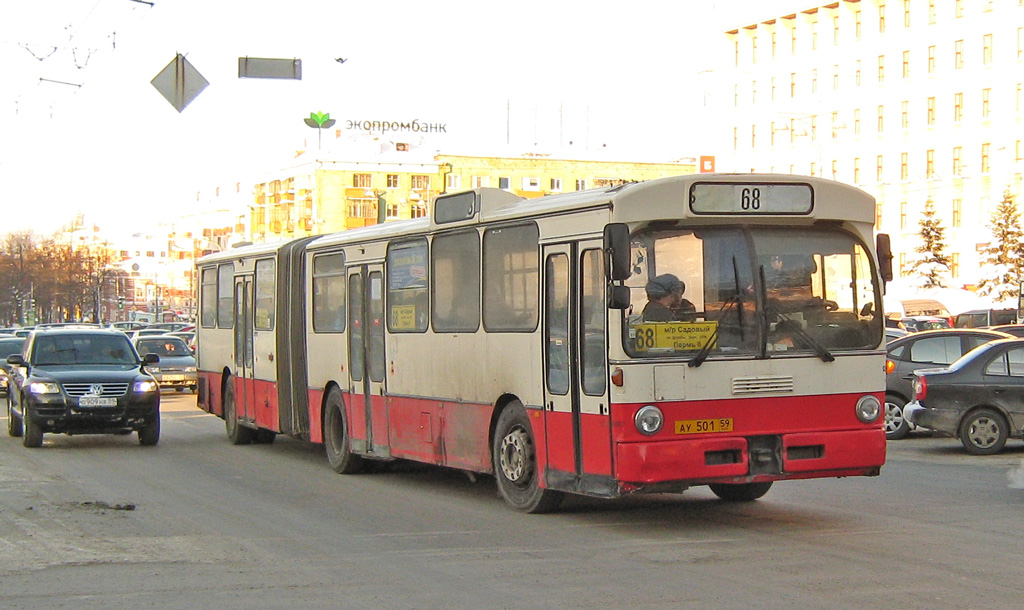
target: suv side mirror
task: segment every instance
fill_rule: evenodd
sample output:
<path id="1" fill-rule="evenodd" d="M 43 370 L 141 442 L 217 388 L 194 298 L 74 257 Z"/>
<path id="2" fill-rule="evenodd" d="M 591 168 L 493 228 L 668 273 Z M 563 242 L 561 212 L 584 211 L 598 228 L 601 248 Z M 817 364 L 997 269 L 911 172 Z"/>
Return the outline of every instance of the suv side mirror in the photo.
<path id="1" fill-rule="evenodd" d="M 23 366 L 25 365 L 23 356 L 20 354 L 12 354 L 7 357 L 7 363 L 17 366 Z"/>
<path id="2" fill-rule="evenodd" d="M 146 365 L 154 364 L 158 363 L 160 359 L 158 355 L 154 353 L 148 353 L 143 356 L 143 364 Z"/>

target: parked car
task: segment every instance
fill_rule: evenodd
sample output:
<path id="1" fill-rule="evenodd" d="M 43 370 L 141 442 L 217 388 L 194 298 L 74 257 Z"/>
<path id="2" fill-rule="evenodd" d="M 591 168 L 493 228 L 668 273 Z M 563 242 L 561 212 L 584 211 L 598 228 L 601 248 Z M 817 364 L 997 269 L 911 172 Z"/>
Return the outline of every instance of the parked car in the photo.
<path id="1" fill-rule="evenodd" d="M 887 344 L 885 429 L 887 439 L 896 440 L 906 437 L 913 428 L 903 415 L 903 408 L 913 397 L 913 373 L 919 369 L 945 366 L 955 361 L 964 354 L 981 345 L 993 340 L 1011 338 L 1009 334 L 983 329 L 940 329 L 908 334 Z"/>
<path id="2" fill-rule="evenodd" d="M 964 312 L 957 315 L 955 321 L 955 327 L 962 328 L 967 328 L 988 327 L 997 325 L 1014 324 L 1017 322 L 1017 309 L 1005 309 L 997 310 L 991 309 L 989 310 L 973 310 Z"/>
<path id="3" fill-rule="evenodd" d="M 909 334 L 908 331 L 898 328 L 887 327 L 885 330 L 887 343 L 899 338 L 903 337 Z"/>
<path id="4" fill-rule="evenodd" d="M 197 375 L 196 360 L 191 350 L 182 338 L 169 335 L 157 335 L 153 336 L 142 336 L 135 341 L 135 346 L 138 353 L 143 355 L 154 354 L 159 357 L 159 364 L 148 367 L 148 371 L 158 380 L 162 389 L 167 388 L 172 388 L 180 391 L 186 388 L 195 393 L 197 386 Z"/>
<path id="5" fill-rule="evenodd" d="M 975 349 L 945 368 L 920 370 L 915 373 L 915 399 L 905 406 L 905 416 L 916 425 L 958 438 L 968 453 L 979 455 L 989 455 L 1001 452 L 1008 438 L 1021 438 L 1024 427 L 1024 339 L 1017 337 L 990 342 Z"/>
<path id="6" fill-rule="evenodd" d="M 1007 333 L 1017 337 L 1024 337 L 1024 324 L 1006 324 L 1002 325 L 998 325 L 987 327 L 988 329 Z"/>
<path id="7" fill-rule="evenodd" d="M 931 330 L 949 328 L 952 326 L 947 318 L 932 316 L 909 316 L 900 320 L 905 329 L 911 332 L 919 332 L 925 330 Z"/>
<path id="8" fill-rule="evenodd" d="M 16 337 L 12 335 L 3 335 L 0 339 L 0 395 L 5 396 L 8 394 L 8 388 L 11 368 L 6 361 L 7 357 L 13 354 L 20 354 L 25 340 L 23 337 Z"/>
<path id="9" fill-rule="evenodd" d="M 137 432 L 141 445 L 156 445 L 160 434 L 160 395 L 158 382 L 145 368 L 160 361 L 156 355 L 140 357 L 124 333 L 114 329 L 59 327 L 33 331 L 20 353 L 8 356 L 7 362 L 15 368 L 7 402 L 9 436 L 22 437 L 24 447 L 41 447 L 44 433 L 92 434 Z"/>
<path id="10" fill-rule="evenodd" d="M 139 330 L 148 327 L 148 323 L 136 321 L 118 321 L 110 324 L 111 327 L 127 332 L 128 331 Z"/>

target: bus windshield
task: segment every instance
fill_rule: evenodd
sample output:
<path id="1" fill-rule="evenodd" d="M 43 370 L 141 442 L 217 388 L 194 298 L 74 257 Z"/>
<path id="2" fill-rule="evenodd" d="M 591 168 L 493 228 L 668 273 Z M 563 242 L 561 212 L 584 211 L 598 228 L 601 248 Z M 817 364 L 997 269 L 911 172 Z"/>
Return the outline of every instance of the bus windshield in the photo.
<path id="1" fill-rule="evenodd" d="M 875 349 L 881 340 L 882 326 L 874 269 L 867 250 L 851 235 L 838 229 L 721 227 L 689 229 L 653 225 L 634 234 L 631 247 L 632 276 L 625 282 L 631 293 L 631 306 L 625 311 L 624 338 L 626 352 L 635 357 L 691 356 L 702 360 L 710 355 L 735 355 L 764 358 L 787 354 L 811 354 L 831 361 L 833 350 Z"/>

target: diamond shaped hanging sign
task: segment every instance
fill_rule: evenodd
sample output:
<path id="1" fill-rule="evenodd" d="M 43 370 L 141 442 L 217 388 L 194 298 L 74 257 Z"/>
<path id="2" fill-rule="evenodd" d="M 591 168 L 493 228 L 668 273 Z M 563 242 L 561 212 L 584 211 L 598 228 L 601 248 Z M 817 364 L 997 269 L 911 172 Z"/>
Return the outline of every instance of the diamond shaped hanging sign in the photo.
<path id="1" fill-rule="evenodd" d="M 201 93 L 209 84 L 207 80 L 189 63 L 185 56 L 180 53 L 150 82 L 157 90 L 179 113 Z"/>

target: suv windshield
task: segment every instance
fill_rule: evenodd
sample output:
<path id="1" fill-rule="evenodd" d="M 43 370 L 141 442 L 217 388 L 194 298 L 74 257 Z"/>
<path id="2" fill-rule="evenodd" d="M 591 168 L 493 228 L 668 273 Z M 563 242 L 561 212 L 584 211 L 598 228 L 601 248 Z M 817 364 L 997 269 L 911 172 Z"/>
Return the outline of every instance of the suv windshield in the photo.
<path id="1" fill-rule="evenodd" d="M 90 364 L 110 365 L 115 364 L 138 364 L 138 359 L 127 338 L 111 335 L 87 334 L 80 335 L 62 334 L 49 336 L 45 335 L 39 336 L 35 339 L 32 357 L 33 363 L 38 366 L 55 365 Z"/>
<path id="2" fill-rule="evenodd" d="M 691 230 L 654 225 L 633 235 L 631 253 L 633 274 L 625 283 L 631 290 L 631 306 L 626 312 L 624 339 L 626 352 L 635 357 L 693 356 L 698 364 L 711 353 L 767 357 L 783 352 L 805 352 L 830 360 L 832 349 L 873 349 L 880 343 L 883 326 L 871 261 L 865 248 L 851 235 L 837 229 L 716 227 Z"/>

